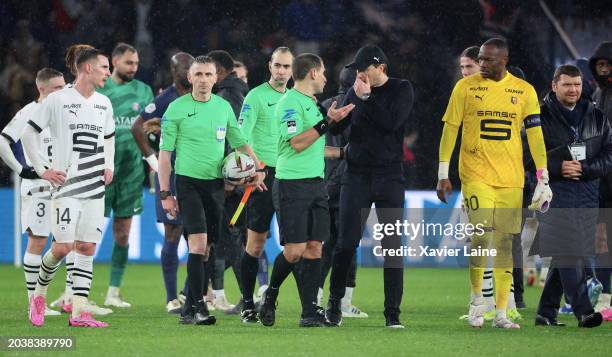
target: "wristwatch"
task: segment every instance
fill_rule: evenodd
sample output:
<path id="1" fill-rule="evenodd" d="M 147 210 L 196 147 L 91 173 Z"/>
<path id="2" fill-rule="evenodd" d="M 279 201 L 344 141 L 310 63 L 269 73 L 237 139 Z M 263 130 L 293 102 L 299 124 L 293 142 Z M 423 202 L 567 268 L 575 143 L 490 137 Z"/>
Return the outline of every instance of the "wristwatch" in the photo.
<path id="1" fill-rule="evenodd" d="M 170 191 L 169 191 L 160 191 L 160 200 L 164 200 L 173 195 L 172 194 Z"/>

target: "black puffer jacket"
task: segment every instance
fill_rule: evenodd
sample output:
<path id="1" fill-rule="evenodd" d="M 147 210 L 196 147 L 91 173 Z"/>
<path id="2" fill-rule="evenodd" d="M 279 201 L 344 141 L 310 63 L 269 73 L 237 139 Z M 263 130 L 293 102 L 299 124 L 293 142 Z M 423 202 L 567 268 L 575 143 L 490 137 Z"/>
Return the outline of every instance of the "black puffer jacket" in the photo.
<path id="1" fill-rule="evenodd" d="M 239 117 L 240 111 L 245 97 L 249 90 L 248 85 L 244 82 L 238 78 L 234 72 L 232 72 L 222 81 L 215 84 L 215 94 L 221 97 L 229 102 L 237 118 Z"/>
<path id="2" fill-rule="evenodd" d="M 595 254 L 595 231 L 599 201 L 599 179 L 612 170 L 612 132 L 610 124 L 604 114 L 593 105 L 587 98 L 583 97 L 574 110 L 583 113 L 576 128 L 579 135 L 579 140 L 586 144 L 586 159 L 581 161 L 582 167 L 582 176 L 579 181 L 563 178 L 561 174 L 562 162 L 572 160 L 568 145 L 574 141 L 574 132 L 564 115 L 562 106 L 557 100 L 555 94 L 551 92 L 545 97 L 541 110 L 542 129 L 547 150 L 548 168 L 550 175 L 550 186 L 554 195 L 551 204 L 551 208 L 547 213 L 538 215 L 539 231 L 538 253 L 542 256 L 590 256 Z"/>

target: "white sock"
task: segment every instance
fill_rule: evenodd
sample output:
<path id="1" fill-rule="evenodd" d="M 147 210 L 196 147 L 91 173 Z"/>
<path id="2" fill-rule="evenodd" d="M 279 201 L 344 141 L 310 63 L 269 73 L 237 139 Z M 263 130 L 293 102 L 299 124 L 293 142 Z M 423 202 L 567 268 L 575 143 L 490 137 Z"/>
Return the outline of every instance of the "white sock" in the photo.
<path id="1" fill-rule="evenodd" d="M 83 255 L 75 252 L 74 266 L 72 276 L 73 285 L 72 287 L 73 295 L 72 300 L 73 306 L 72 317 L 78 317 L 83 312 L 89 295 L 93 276 L 93 256 Z"/>
<path id="2" fill-rule="evenodd" d="M 226 296 L 225 295 L 224 289 L 219 289 L 221 290 L 213 290 L 213 299 L 217 300 L 215 299 L 219 298 Z"/>
<path id="3" fill-rule="evenodd" d="M 507 318 L 506 311 L 506 309 L 496 309 L 496 318 L 498 319 Z"/>
<path id="4" fill-rule="evenodd" d="M 43 257 L 41 263 L 34 293 L 36 295 L 41 295 L 46 296 L 47 290 L 49 284 L 53 279 L 61 263 L 61 259 L 56 258 L 52 253 L 50 248 Z"/>
<path id="5" fill-rule="evenodd" d="M 26 285 L 28 297 L 28 299 L 31 297 L 35 289 L 40 267 L 42 260 L 42 256 L 40 255 L 29 253 L 26 251 L 23 258 L 23 265 Z"/>
<path id="6" fill-rule="evenodd" d="M 482 293 L 477 293 L 471 292 L 471 295 L 470 300 L 473 305 L 480 305 L 484 303 L 484 301 Z"/>
<path id="7" fill-rule="evenodd" d="M 482 295 L 485 301 L 485 304 L 491 306 L 495 306 L 494 292 L 493 275 L 493 269 L 485 269 L 483 276 Z"/>
<path id="8" fill-rule="evenodd" d="M 64 299 L 70 299 L 72 295 L 72 275 L 74 264 L 74 259 L 75 259 L 74 255 L 74 251 L 70 251 L 66 257 L 65 256 L 66 272 L 66 283 L 64 295 Z"/>
<path id="9" fill-rule="evenodd" d="M 120 289 L 119 287 L 109 286 L 107 292 L 107 296 L 116 297 L 120 296 L 119 295 Z"/>
<path id="10" fill-rule="evenodd" d="M 317 305 L 320 306 L 321 306 L 324 292 L 322 288 L 320 288 L 318 289 L 317 298 Z"/>
<path id="11" fill-rule="evenodd" d="M 346 287 L 345 290 L 345 294 L 343 298 L 341 300 L 341 306 L 347 306 L 345 307 L 351 306 L 352 302 L 352 298 L 354 289 L 353 287 Z"/>

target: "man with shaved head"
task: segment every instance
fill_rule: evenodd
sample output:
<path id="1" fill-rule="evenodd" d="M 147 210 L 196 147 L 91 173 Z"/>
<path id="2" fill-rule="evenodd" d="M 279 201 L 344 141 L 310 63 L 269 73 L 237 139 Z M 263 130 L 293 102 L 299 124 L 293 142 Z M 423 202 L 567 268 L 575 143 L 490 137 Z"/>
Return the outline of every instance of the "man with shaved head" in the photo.
<path id="1" fill-rule="evenodd" d="M 155 139 L 159 131 L 160 119 L 170 103 L 191 90 L 191 85 L 188 80 L 187 75 L 194 58 L 189 53 L 179 52 L 171 57 L 171 72 L 173 80 L 173 85 L 167 88 L 149 104 L 143 110 L 132 126 L 132 133 L 145 159 L 151 168 L 157 173 L 158 165 L 156 154 L 149 142 L 147 134 Z M 182 224 L 180 216 L 170 217 L 163 211 L 159 195 L 159 181 L 156 175 L 156 186 L 155 184 L 157 221 L 164 223 L 164 242 L 161 252 L 161 260 L 162 270 L 166 291 L 167 313 L 180 313 L 181 303 L 177 295 L 178 244 L 182 233 Z M 174 171 L 172 171 L 170 182 L 170 191 L 176 196 Z M 171 161 L 174 167 L 174 154 Z"/>
<path id="2" fill-rule="evenodd" d="M 437 193 L 440 200 L 446 203 L 448 195 L 452 194 L 452 186 L 448 177 L 449 165 L 460 125 L 463 125 L 459 170 L 465 209 L 472 224 L 483 227 L 482 234 L 474 234 L 472 238 L 472 250 L 479 248 L 496 248 L 496 255 L 493 259 L 493 274 L 496 284 L 496 316 L 493 322 L 493 327 L 508 329 L 519 328 L 519 325 L 508 319 L 506 312 L 512 280 L 512 235 L 520 232 L 524 179 L 524 172 L 522 155 L 521 128 L 525 126 L 531 154 L 537 170 L 538 183 L 532 199 L 531 209 L 546 210 L 552 198 L 552 193 L 548 185 L 546 150 L 540 125 L 540 110 L 535 90 L 529 83 L 514 76 L 506 70 L 508 59 L 508 46 L 503 39 L 494 38 L 486 41 L 480 48 L 478 58 L 480 73 L 461 79 L 454 88 L 444 117 L 444 127 L 440 145 Z M 472 327 L 482 327 L 487 306 L 482 291 L 482 280 L 488 257 L 471 255 L 469 259 L 471 298 L 468 321 Z"/>

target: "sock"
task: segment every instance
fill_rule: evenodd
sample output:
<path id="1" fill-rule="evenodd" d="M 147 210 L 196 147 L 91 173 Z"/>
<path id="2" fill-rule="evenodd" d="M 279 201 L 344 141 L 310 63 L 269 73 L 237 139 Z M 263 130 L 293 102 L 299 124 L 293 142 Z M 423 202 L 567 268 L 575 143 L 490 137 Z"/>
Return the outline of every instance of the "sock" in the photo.
<path id="1" fill-rule="evenodd" d="M 36 285 L 42 260 L 42 256 L 40 255 L 29 253 L 26 251 L 23 258 L 23 266 L 28 297 L 28 299 L 31 297 L 36 287 Z"/>
<path id="2" fill-rule="evenodd" d="M 164 240 L 161 252 L 161 262 L 164 284 L 166 292 L 166 302 L 168 302 L 177 299 L 177 273 L 179 261 L 177 252 L 179 243 L 178 241 L 172 241 Z"/>
<path id="3" fill-rule="evenodd" d="M 317 294 L 321 272 L 321 258 L 311 259 L 302 258 L 301 276 L 302 284 L 301 288 L 303 299 L 302 312 L 304 317 L 313 317 L 316 315 L 317 301 Z"/>
<path id="4" fill-rule="evenodd" d="M 209 264 L 209 261 L 204 261 L 203 268 L 203 273 L 202 278 L 203 276 L 202 285 L 203 295 L 209 296 L 208 295 L 210 278 L 214 271 L 214 264 Z M 213 267 L 212 269 L 210 268 Z"/>
<path id="5" fill-rule="evenodd" d="M 292 269 L 295 264 L 289 263 L 286 259 L 282 251 L 275 259 L 269 286 L 277 291 L 287 277 L 292 271 Z"/>
<path id="6" fill-rule="evenodd" d="M 213 298 L 215 299 L 220 298 L 225 296 L 224 288 L 219 290 L 213 290 Z"/>
<path id="7" fill-rule="evenodd" d="M 504 309 L 496 308 L 496 318 L 498 319 L 507 318 L 506 309 Z"/>
<path id="8" fill-rule="evenodd" d="M 317 294 L 317 304 L 318 306 L 322 306 L 323 294 L 324 292 L 322 287 L 319 287 Z M 323 270 L 323 267 L 322 268 Z"/>
<path id="9" fill-rule="evenodd" d="M 93 256 L 83 255 L 79 253 L 75 252 L 74 266 L 72 276 L 73 284 L 72 288 L 73 292 L 73 306 L 72 317 L 78 317 L 83 311 L 88 298 L 93 277 Z"/>
<path id="10" fill-rule="evenodd" d="M 75 256 L 74 258 L 75 251 L 71 251 L 65 256 L 66 272 L 66 282 L 64 294 L 64 303 L 71 303 L 71 298 L 73 293 L 72 288 L 73 283 L 72 279 L 72 275 L 74 266 L 74 262 Z"/>
<path id="11" fill-rule="evenodd" d="M 345 294 L 341 301 L 341 306 L 344 307 L 350 307 L 352 304 L 352 297 L 354 289 L 355 288 L 350 287 L 346 287 L 345 290 Z"/>
<path id="12" fill-rule="evenodd" d="M 475 267 L 470 265 L 469 269 L 471 288 L 472 293 L 477 294 L 482 294 L 482 288 L 484 272 L 484 268 Z"/>
<path id="13" fill-rule="evenodd" d="M 496 307 L 498 310 L 503 309 L 504 311 L 507 309 L 510 290 L 512 283 L 512 273 L 510 270 L 503 268 L 494 268 L 493 271 L 494 276 L 497 287 L 496 292 Z"/>
<path id="14" fill-rule="evenodd" d="M 121 246 L 114 242 L 113 246 L 111 266 L 111 270 L 110 279 L 109 285 L 113 287 L 120 287 L 127 263 L 128 259 L 128 250 L 129 246 Z"/>
<path id="15" fill-rule="evenodd" d="M 486 269 L 483 273 L 483 281 L 481 291 L 486 304 L 490 306 L 495 306 L 495 301 L 493 296 L 494 292 L 493 281 L 493 269 Z"/>
<path id="16" fill-rule="evenodd" d="M 196 304 L 203 300 L 204 291 L 203 288 L 204 264 L 203 259 L 203 255 L 190 253 L 189 252 L 187 262 L 187 271 L 188 287 L 189 293 L 194 304 Z"/>
<path id="17" fill-rule="evenodd" d="M 52 280 L 61 263 L 61 259 L 56 258 L 52 253 L 51 249 L 49 249 L 42 259 L 35 289 L 34 294 L 46 296 L 48 285 Z"/>
<path id="18" fill-rule="evenodd" d="M 244 309 L 250 309 L 254 308 L 253 299 L 255 284 L 258 274 L 259 263 L 259 259 L 250 255 L 245 251 L 242 256 L 241 261 L 241 280 L 242 294 L 244 301 Z"/>
<path id="19" fill-rule="evenodd" d="M 269 284 L 268 273 L 268 261 L 267 256 L 265 251 L 264 251 L 261 256 L 258 260 L 258 268 L 257 277 L 259 285 L 260 286 L 267 285 Z"/>

